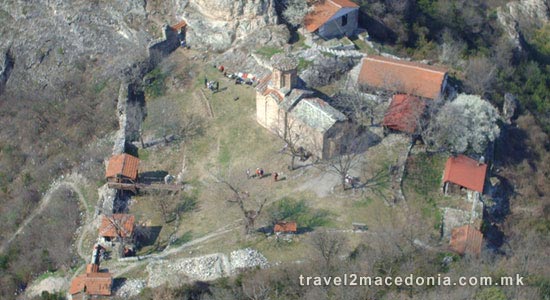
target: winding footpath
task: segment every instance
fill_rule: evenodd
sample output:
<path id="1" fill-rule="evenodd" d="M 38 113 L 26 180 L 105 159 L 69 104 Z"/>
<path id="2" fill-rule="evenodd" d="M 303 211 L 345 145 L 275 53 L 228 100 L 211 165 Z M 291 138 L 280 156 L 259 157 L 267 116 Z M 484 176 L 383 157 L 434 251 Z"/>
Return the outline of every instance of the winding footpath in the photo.
<path id="1" fill-rule="evenodd" d="M 40 214 L 41 214 L 51 201 L 53 193 L 60 188 L 65 188 L 73 190 L 77 195 L 78 199 L 86 210 L 86 219 L 82 222 L 89 225 L 90 213 L 86 201 L 78 185 L 83 180 L 79 174 L 72 174 L 59 181 L 55 181 L 50 187 L 42 199 L 39 206 L 29 215 L 12 235 L 12 236 L 4 241 L 0 247 L 0 253 L 3 253 L 8 246 L 12 243 L 14 239 L 18 237 L 30 223 L 32 221 Z M 77 250 L 80 256 L 84 258 L 83 254 L 80 248 L 82 241 L 82 237 L 84 234 L 81 234 Z M 84 226 L 82 232 L 83 233 L 87 230 L 86 226 Z"/>

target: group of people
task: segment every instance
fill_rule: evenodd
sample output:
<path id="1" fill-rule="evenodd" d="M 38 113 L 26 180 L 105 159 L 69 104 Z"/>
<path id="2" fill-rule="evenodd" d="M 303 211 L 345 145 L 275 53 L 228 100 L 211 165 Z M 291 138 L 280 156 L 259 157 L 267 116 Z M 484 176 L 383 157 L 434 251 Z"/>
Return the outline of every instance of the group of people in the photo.
<path id="1" fill-rule="evenodd" d="M 265 174 L 263 168 L 257 168 L 255 172 L 255 177 L 259 179 L 263 178 Z M 275 182 L 279 180 L 279 174 L 276 172 L 271 173 L 271 175 Z M 248 179 L 252 178 L 251 173 L 249 168 L 248 170 L 247 168 L 246 173 Z"/>

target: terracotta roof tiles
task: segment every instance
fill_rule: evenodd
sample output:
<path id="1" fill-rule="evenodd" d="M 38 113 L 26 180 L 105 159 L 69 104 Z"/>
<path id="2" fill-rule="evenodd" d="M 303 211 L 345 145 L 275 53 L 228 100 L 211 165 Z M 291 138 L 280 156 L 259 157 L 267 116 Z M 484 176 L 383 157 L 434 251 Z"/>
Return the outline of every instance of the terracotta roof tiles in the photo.
<path id="1" fill-rule="evenodd" d="M 309 32 L 313 32 L 320 28 L 324 24 L 342 8 L 354 8 L 359 7 L 357 4 L 348 0 L 325 0 L 318 3 L 314 4 L 313 9 L 310 13 L 308 13 L 304 19 L 304 23 L 305 27 Z"/>
<path id="2" fill-rule="evenodd" d="M 284 233 L 295 233 L 297 230 L 297 223 L 294 221 L 278 221 L 274 226 L 274 232 L 277 233 L 279 232 Z"/>
<path id="3" fill-rule="evenodd" d="M 94 295 L 109 296 L 111 295 L 112 279 L 112 273 L 105 273 L 95 272 L 93 273 L 88 273 L 82 274 L 73 279 L 69 291 L 70 294 L 73 295 L 83 292 L 88 295 Z"/>
<path id="4" fill-rule="evenodd" d="M 462 255 L 467 254 L 471 254 L 479 256 L 481 252 L 483 235 L 481 232 L 470 225 L 466 225 L 452 229 L 450 244 L 450 249 Z"/>
<path id="5" fill-rule="evenodd" d="M 178 31 L 187 26 L 187 23 L 185 21 L 181 21 L 176 24 L 171 26 L 172 29 L 176 31 Z"/>
<path id="6" fill-rule="evenodd" d="M 447 70 L 443 68 L 408 61 L 392 59 L 380 56 L 369 56 L 363 59 L 358 79 L 358 83 L 374 87 L 419 96 L 424 98 L 433 99 L 437 98 L 442 90 L 443 85 L 445 81 Z"/>
<path id="7" fill-rule="evenodd" d="M 483 163 L 478 163 L 478 161 L 463 155 L 459 155 L 455 157 L 449 157 L 446 163 L 443 180 L 443 183 L 450 182 L 469 189 L 482 193 L 484 185 L 487 168 L 487 165 Z"/>
<path id="8" fill-rule="evenodd" d="M 109 217 L 103 215 L 100 228 L 99 229 L 99 235 L 102 237 L 108 237 L 113 238 L 121 236 L 122 237 L 130 237 L 133 232 L 135 220 L 135 216 L 127 214 L 114 214 Z"/>
<path id="9" fill-rule="evenodd" d="M 139 158 L 124 153 L 123 154 L 115 155 L 110 158 L 106 171 L 106 178 L 115 178 L 119 176 L 127 177 L 132 180 L 136 180 L 138 175 Z"/>
<path id="10" fill-rule="evenodd" d="M 393 96 L 391 104 L 387 110 L 382 123 L 383 126 L 396 130 L 412 134 L 415 133 L 418 126 L 419 120 L 425 108 L 425 102 L 417 97 L 403 94 L 398 94 Z"/>

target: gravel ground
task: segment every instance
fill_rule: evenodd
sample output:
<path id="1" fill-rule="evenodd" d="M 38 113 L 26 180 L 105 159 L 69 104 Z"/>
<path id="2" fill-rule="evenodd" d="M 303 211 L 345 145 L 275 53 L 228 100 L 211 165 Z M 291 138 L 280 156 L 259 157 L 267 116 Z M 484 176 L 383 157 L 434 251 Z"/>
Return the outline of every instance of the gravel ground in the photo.
<path id="1" fill-rule="evenodd" d="M 152 287 L 157 287 L 163 284 L 173 285 L 172 286 L 181 284 L 186 279 L 208 281 L 238 273 L 240 270 L 253 267 L 268 268 L 269 264 L 266 258 L 259 252 L 250 248 L 232 251 L 229 256 L 221 253 L 217 253 L 204 256 L 167 261 L 163 260 L 159 260 L 149 263 L 146 269 L 149 275 L 148 279 L 147 286 Z"/>

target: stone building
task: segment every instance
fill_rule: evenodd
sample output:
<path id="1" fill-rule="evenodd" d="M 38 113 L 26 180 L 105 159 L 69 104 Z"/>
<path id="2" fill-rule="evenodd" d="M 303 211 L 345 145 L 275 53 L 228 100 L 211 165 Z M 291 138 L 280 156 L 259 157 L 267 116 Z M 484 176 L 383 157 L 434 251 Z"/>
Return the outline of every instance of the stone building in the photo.
<path id="1" fill-rule="evenodd" d="M 292 136 L 295 143 L 314 155 L 322 159 L 326 159 L 341 153 L 345 148 L 351 130 L 351 125 L 346 116 L 323 100 L 315 96 L 312 91 L 296 88 L 298 80 L 296 68 L 298 63 L 295 59 L 280 53 L 272 57 L 272 73 L 261 79 L 257 87 L 256 102 L 256 117 L 258 123 L 272 132 L 282 137 Z"/>
<path id="2" fill-rule="evenodd" d="M 326 0 L 324 1 L 320 1 L 314 4 L 311 11 L 304 18 L 304 26 L 307 31 L 311 33 L 316 33 L 321 37 L 327 39 L 338 37 L 353 35 L 358 27 L 359 6 L 354 2 L 347 0 Z"/>

